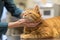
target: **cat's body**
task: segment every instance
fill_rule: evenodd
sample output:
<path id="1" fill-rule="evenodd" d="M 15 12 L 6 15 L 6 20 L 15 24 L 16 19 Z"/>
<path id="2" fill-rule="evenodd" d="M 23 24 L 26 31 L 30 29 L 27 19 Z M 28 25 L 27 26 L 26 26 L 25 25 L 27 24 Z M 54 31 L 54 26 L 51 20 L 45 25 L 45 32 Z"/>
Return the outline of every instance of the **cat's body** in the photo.
<path id="1" fill-rule="evenodd" d="M 40 18 L 40 22 L 39 20 L 40 23 L 35 27 L 29 28 L 30 27 L 25 27 L 24 30 L 24 34 L 20 36 L 23 38 L 59 38 L 60 36 L 60 16 L 47 19 L 42 19 L 41 14 L 40 17 L 38 15 L 38 18 L 37 19 L 36 19 L 34 20 L 38 20 L 38 19 L 39 17 Z M 33 10 L 32 12 L 31 16 L 33 14 Z M 30 10 L 28 11 L 29 12 L 30 12 Z M 36 10 L 37 12 L 37 9 Z M 34 13 L 34 15 L 35 15 L 35 14 Z M 27 11 L 26 11 L 26 12 L 27 12 Z"/>

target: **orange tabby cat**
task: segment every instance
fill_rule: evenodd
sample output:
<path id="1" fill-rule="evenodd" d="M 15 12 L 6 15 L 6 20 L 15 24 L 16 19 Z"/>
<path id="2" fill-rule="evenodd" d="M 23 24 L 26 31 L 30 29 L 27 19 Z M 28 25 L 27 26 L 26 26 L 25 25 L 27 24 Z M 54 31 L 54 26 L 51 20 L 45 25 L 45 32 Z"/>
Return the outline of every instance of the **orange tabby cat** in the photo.
<path id="1" fill-rule="evenodd" d="M 42 19 L 39 9 L 38 5 L 37 7 L 36 5 L 33 9 L 29 9 L 25 10 L 25 11 L 22 17 L 28 19 L 32 22 L 39 22 L 37 21 L 41 22 L 35 27 L 24 27 L 24 34 L 21 35 L 21 38 L 55 38 L 59 37 L 60 33 L 60 16 L 47 19 Z"/>

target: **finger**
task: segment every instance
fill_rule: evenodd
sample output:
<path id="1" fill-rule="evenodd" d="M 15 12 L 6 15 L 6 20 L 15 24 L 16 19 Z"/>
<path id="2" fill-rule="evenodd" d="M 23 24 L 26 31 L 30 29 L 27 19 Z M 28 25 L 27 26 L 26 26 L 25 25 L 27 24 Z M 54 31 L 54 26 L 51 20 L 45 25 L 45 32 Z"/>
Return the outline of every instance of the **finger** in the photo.
<path id="1" fill-rule="evenodd" d="M 36 25 L 37 24 L 29 23 L 28 24 L 26 23 L 24 24 L 28 27 L 35 27 Z"/>

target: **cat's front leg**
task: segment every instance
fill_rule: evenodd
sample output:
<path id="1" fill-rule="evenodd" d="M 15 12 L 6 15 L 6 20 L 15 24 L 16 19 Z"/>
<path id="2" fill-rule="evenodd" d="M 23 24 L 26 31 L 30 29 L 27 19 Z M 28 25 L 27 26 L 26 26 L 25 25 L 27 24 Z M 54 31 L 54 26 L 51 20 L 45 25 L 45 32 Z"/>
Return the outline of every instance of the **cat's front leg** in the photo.
<path id="1" fill-rule="evenodd" d="M 38 40 L 37 35 L 27 34 L 23 34 L 19 37 L 21 37 L 21 40 Z"/>

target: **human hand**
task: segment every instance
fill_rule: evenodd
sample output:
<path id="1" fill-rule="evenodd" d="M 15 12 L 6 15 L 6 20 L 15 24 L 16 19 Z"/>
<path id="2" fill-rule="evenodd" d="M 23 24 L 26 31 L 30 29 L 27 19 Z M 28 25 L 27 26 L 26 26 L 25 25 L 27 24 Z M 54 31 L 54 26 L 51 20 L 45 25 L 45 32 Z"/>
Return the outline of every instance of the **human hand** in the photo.
<path id="1" fill-rule="evenodd" d="M 19 26 L 23 26 L 30 27 L 35 27 L 41 22 L 32 22 L 26 19 L 21 19 L 17 21 L 19 24 Z"/>
<path id="2" fill-rule="evenodd" d="M 16 22 L 21 23 L 23 23 L 27 21 L 26 19 L 20 19 Z"/>
<path id="3" fill-rule="evenodd" d="M 8 23 L 8 27 L 10 28 L 14 28 L 24 26 L 24 23 L 28 22 L 27 19 L 19 19 L 18 21 L 14 22 L 12 22 Z"/>
<path id="4" fill-rule="evenodd" d="M 27 22 L 25 23 L 24 23 L 26 27 L 35 27 L 41 22 Z"/>

